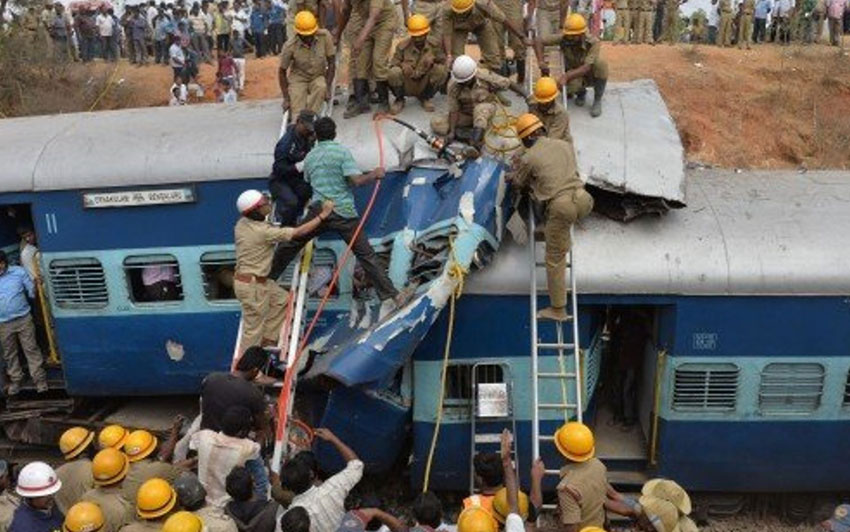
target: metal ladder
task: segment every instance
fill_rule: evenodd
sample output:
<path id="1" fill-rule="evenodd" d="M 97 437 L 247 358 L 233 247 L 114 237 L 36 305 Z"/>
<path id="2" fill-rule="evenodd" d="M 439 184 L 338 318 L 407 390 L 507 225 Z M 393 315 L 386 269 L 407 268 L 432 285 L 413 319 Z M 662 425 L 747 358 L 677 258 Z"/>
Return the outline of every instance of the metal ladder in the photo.
<path id="1" fill-rule="evenodd" d="M 540 342 L 539 321 L 537 317 L 538 278 L 537 267 L 546 265 L 536 259 L 535 227 L 534 212 L 529 212 L 530 280 L 530 311 L 532 394 L 532 463 L 541 456 L 541 443 L 554 444 L 554 435 L 541 433 L 542 414 L 554 411 L 562 413 L 564 422 L 574 419 L 581 422 L 583 414 L 582 395 L 583 384 L 578 329 L 578 310 L 576 290 L 576 281 L 573 268 L 574 258 L 572 245 L 568 254 L 569 286 L 570 293 L 567 301 L 567 312 L 570 317 L 567 322 L 552 322 L 555 330 L 555 342 Z M 560 402 L 540 402 L 540 384 L 546 381 L 557 381 L 560 385 Z M 540 351 L 557 353 L 558 371 L 540 371 Z M 565 342 L 564 323 L 572 325 L 572 342 Z M 571 352 L 573 360 L 573 371 L 568 371 L 565 356 L 565 352 Z M 546 475 L 559 476 L 559 469 L 546 469 Z M 570 398 L 570 383 L 573 383 L 574 398 Z M 554 509 L 556 505 L 544 505 L 544 509 Z M 571 242 L 574 232 L 571 226 L 570 230 Z"/>
<path id="2" fill-rule="evenodd" d="M 511 452 L 515 470 L 517 463 L 516 423 L 513 399 L 513 382 L 509 363 L 476 363 L 471 367 L 470 374 L 471 387 L 470 416 L 471 444 L 469 464 L 470 476 L 470 494 L 476 494 L 474 466 L 474 456 L 480 452 L 500 452 L 501 430 L 508 427 L 514 437 Z M 481 392 L 488 396 L 488 404 L 482 412 Z M 502 382 L 498 382 L 495 372 L 496 368 L 502 368 Z M 487 423 L 487 432 L 478 432 L 482 423 Z M 501 394 L 504 394 L 504 404 L 498 404 Z M 478 378 L 484 372 L 485 378 L 483 382 Z M 493 429 L 493 425 L 501 427 L 497 430 Z M 485 373 L 492 370 L 490 375 Z"/>

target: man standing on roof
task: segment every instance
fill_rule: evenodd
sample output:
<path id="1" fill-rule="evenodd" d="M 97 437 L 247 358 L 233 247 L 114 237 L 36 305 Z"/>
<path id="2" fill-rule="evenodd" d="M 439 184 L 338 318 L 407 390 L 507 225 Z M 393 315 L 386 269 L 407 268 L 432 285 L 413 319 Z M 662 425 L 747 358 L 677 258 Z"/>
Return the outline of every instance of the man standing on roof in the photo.
<path id="1" fill-rule="evenodd" d="M 420 14 L 414 14 L 407 22 L 409 37 L 399 42 L 394 53 L 388 75 L 390 89 L 396 98 L 390 107 L 391 114 L 398 114 L 403 109 L 406 96 L 418 97 L 425 112 L 434 112 L 434 106 L 430 99 L 445 83 L 447 71 L 444 65 L 437 62 L 439 50 L 429 39 L 430 25 L 427 18 Z"/>
<path id="2" fill-rule="evenodd" d="M 236 269 L 234 276 L 234 292 L 242 307 L 242 334 L 239 341 L 240 352 L 254 345 L 276 346 L 284 315 L 287 292 L 277 284 L 276 280 L 268 278 L 276 245 L 280 242 L 289 241 L 312 233 L 333 210 L 333 202 L 327 201 L 320 208 L 316 217 L 297 227 L 276 227 L 267 220 L 272 209 L 267 198 L 257 190 L 247 190 L 240 195 L 237 201 L 237 208 L 241 216 L 235 227 Z"/>
<path id="3" fill-rule="evenodd" d="M 302 11 L 295 17 L 295 33 L 283 47 L 278 74 L 278 79 L 283 99 L 283 110 L 290 109 L 290 117 L 295 117 L 303 109 L 307 109 L 318 114 L 324 101 L 329 98 L 335 71 L 335 48 L 331 34 L 325 29 L 320 29 L 316 18 L 310 11 Z"/>
<path id="4" fill-rule="evenodd" d="M 525 47 L 530 43 L 523 34 L 521 27 L 517 27 L 513 21 L 507 19 L 505 13 L 490 0 L 451 0 L 450 6 L 444 6 L 442 23 L 443 35 L 443 44 L 446 55 L 446 65 L 452 65 L 455 58 L 464 54 L 465 47 L 469 33 L 473 33 L 481 50 L 482 63 L 490 70 L 496 71 L 501 68 L 501 56 L 499 38 L 496 32 L 495 24 L 503 24 Z M 514 50 L 520 56 L 524 50 Z"/>
<path id="5" fill-rule="evenodd" d="M 608 64 L 600 57 L 601 44 L 596 38 L 587 34 L 587 22 L 581 14 L 573 13 L 565 19 L 562 35 L 536 41 L 536 53 L 543 72 L 548 73 L 548 65 L 543 55 L 543 46 L 559 45 L 562 51 L 565 72 L 558 79 L 559 85 L 565 86 L 569 96 L 575 95 L 575 104 L 580 107 L 584 105 L 588 85 L 594 88 L 594 100 L 590 113 L 592 117 L 598 117 L 602 112 L 601 103 L 608 77 Z"/>
<path id="6" fill-rule="evenodd" d="M 544 76 L 538 79 L 534 86 L 533 94 L 529 104 L 529 111 L 540 119 L 545 129 L 547 137 L 564 140 L 569 143 L 573 142 L 570 131 L 569 118 L 568 114 L 562 105 L 557 101 L 560 94 L 557 83 L 553 78 Z"/>
<path id="7" fill-rule="evenodd" d="M 588 215 L 593 208 L 593 198 L 585 190 L 578 173 L 573 145 L 560 139 L 545 138 L 545 127 L 536 115 L 528 113 L 519 117 L 516 124 L 517 133 L 526 150 L 519 158 L 511 179 L 512 186 L 530 189 L 532 198 L 543 205 L 545 220 L 544 232 L 545 238 L 545 259 L 550 306 L 539 311 L 538 318 L 565 321 L 571 318 L 566 312 L 567 293 L 566 276 L 566 260 L 571 244 L 570 227 L 578 220 Z"/>

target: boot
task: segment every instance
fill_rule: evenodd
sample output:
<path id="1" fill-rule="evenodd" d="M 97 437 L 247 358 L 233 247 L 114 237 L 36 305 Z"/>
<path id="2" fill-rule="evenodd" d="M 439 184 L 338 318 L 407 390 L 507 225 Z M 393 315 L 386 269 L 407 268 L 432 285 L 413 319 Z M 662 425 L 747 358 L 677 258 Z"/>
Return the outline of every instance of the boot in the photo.
<path id="1" fill-rule="evenodd" d="M 425 111 L 429 113 L 434 112 L 435 107 L 431 100 L 435 92 L 436 91 L 429 84 L 423 91 L 420 97 L 421 106 Z"/>
<path id="2" fill-rule="evenodd" d="M 517 69 L 517 84 L 522 85 L 525 83 L 526 63 L 524 59 L 519 59 L 516 61 Z"/>
<path id="3" fill-rule="evenodd" d="M 390 86 L 390 90 L 394 96 L 394 100 L 390 107 L 390 113 L 394 115 L 398 114 L 403 110 L 405 103 L 405 95 L 403 87 L 396 87 Z"/>
<path id="4" fill-rule="evenodd" d="M 390 108 L 389 101 L 389 86 L 387 80 L 381 81 L 376 81 L 376 92 L 378 96 L 378 104 L 380 112 L 389 112 Z"/>
<path id="5" fill-rule="evenodd" d="M 510 68 L 506 59 L 501 64 L 500 72 L 498 73 L 504 77 L 509 77 L 510 75 Z"/>
<path id="6" fill-rule="evenodd" d="M 477 127 L 472 128 L 472 132 L 470 140 L 470 144 L 480 152 L 483 143 L 485 132 L 484 128 Z"/>
<path id="7" fill-rule="evenodd" d="M 367 113 L 371 110 L 368 99 L 369 97 L 369 87 L 368 80 L 362 79 L 353 79 L 355 106 L 346 110 L 343 116 L 345 118 L 352 118 L 362 113 Z"/>
<path id="8" fill-rule="evenodd" d="M 580 107 L 584 106 L 586 98 L 586 94 L 587 90 L 583 88 L 575 94 L 575 105 L 579 107 Z"/>
<path id="9" fill-rule="evenodd" d="M 595 118 L 601 115 L 602 111 L 602 98 L 604 94 L 608 79 L 594 80 L 594 100 L 590 112 L 591 116 Z"/>
<path id="10" fill-rule="evenodd" d="M 553 307 L 547 307 L 537 312 L 537 319 L 546 319 L 561 322 L 569 320 L 570 316 L 566 312 L 564 307 L 557 308 Z"/>

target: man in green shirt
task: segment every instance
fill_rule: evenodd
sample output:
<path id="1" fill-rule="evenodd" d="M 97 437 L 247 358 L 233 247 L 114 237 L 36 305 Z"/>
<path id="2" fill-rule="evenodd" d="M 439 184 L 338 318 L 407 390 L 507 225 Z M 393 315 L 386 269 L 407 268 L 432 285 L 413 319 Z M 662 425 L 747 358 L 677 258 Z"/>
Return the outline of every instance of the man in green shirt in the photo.
<path id="1" fill-rule="evenodd" d="M 360 171 L 349 149 L 334 141 L 336 134 L 336 124 L 330 117 L 323 117 L 314 122 L 317 143 L 304 160 L 303 174 L 305 179 L 313 188 L 313 201 L 333 200 L 335 210 L 325 217 L 321 216 L 317 202 L 310 206 L 305 221 L 320 216 L 321 220 L 318 228 L 304 235 L 278 245 L 275 255 L 272 271 L 283 271 L 306 243 L 313 238 L 325 232 L 337 232 L 346 243 L 350 243 L 360 221 L 355 205 L 351 187 L 369 183 L 384 178 L 384 169 L 380 167 L 365 173 Z M 397 306 L 401 306 L 409 294 L 397 290 L 382 267 L 378 263 L 377 255 L 362 230 L 355 239 L 352 249 L 381 300 L 394 299 Z"/>

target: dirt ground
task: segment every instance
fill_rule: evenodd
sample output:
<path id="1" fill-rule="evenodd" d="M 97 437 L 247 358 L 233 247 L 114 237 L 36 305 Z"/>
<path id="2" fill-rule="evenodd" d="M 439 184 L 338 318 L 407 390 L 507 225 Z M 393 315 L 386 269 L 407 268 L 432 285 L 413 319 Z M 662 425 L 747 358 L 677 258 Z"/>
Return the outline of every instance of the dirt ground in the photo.
<path id="1" fill-rule="evenodd" d="M 721 49 L 712 46 L 664 45 L 614 46 L 606 43 L 602 53 L 609 63 L 612 81 L 652 78 L 656 81 L 678 127 L 689 161 L 715 166 L 743 168 L 847 168 L 850 163 L 850 57 L 836 48 L 825 46 L 755 46 L 753 50 Z M 171 72 L 168 67 L 156 65 L 137 67 L 122 63 L 115 78 L 121 86 L 112 99 L 107 93 L 98 108 L 111 108 L 166 105 Z M 276 56 L 258 60 L 249 58 L 243 99 L 279 98 Z M 214 68 L 202 64 L 200 80 L 209 88 L 214 80 Z M 208 90 L 204 100 L 213 101 L 213 92 Z M 94 69 L 113 69 L 106 65 L 94 65 Z"/>

